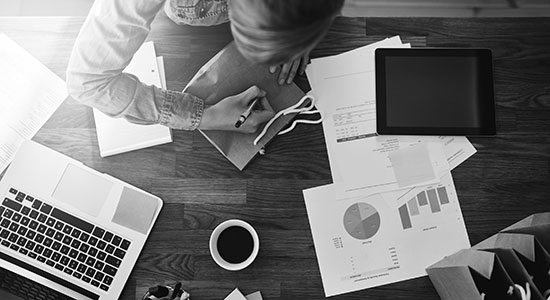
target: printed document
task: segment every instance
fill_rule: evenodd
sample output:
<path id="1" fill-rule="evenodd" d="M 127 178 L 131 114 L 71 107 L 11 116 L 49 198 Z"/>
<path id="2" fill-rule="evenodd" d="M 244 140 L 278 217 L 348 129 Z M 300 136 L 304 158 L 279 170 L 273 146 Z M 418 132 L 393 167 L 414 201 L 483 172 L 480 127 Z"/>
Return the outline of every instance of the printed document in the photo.
<path id="1" fill-rule="evenodd" d="M 470 247 L 469 241 L 455 188 L 450 171 L 441 178 L 440 183 L 421 187 L 399 199 L 382 194 L 343 199 L 337 198 L 333 184 L 304 190 L 304 197 L 325 293 L 327 297 L 427 275 L 424 268 L 459 250 Z"/>
<path id="2" fill-rule="evenodd" d="M 24 140 L 31 139 L 38 131 L 67 97 L 65 82 L 35 58 L 4 34 L 0 34 L 0 173 L 5 170 Z"/>
<path id="3" fill-rule="evenodd" d="M 439 180 L 442 174 L 450 170 L 475 153 L 475 149 L 465 137 L 377 136 L 376 131 L 375 75 L 374 52 L 376 48 L 409 48 L 410 44 L 403 44 L 398 36 L 334 56 L 314 59 L 306 72 L 312 88 L 312 93 L 317 99 L 317 108 L 324 113 L 323 127 L 335 190 L 338 198 L 345 198 L 378 193 L 433 183 Z M 392 162 L 392 153 L 396 151 L 408 151 L 403 149 L 423 142 L 427 147 L 429 160 L 419 158 L 426 157 L 426 153 L 417 151 L 409 151 L 407 159 L 397 159 L 401 163 L 414 160 L 432 163 L 401 168 L 395 168 Z M 435 179 L 427 173 L 420 174 L 412 171 L 427 170 L 431 166 L 435 171 Z M 400 158 L 406 157 L 400 154 Z"/>

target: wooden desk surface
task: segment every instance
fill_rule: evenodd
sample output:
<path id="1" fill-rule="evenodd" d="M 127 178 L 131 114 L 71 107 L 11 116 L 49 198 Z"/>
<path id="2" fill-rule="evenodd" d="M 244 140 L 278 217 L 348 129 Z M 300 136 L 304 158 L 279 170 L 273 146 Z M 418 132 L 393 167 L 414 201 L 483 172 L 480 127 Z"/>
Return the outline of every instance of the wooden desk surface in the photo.
<path id="1" fill-rule="evenodd" d="M 277 138 L 267 147 L 267 156 L 255 159 L 243 172 L 239 172 L 227 161 L 197 132 L 174 131 L 174 143 L 100 159 L 91 109 L 68 99 L 40 131 L 34 140 L 157 195 L 164 199 L 165 206 L 124 291 L 122 299 L 136 299 L 147 287 L 163 281 L 182 281 L 195 299 L 221 299 L 237 286 L 245 293 L 261 290 L 265 299 L 323 299 L 324 295 L 302 193 L 302 189 L 332 183 L 321 126 L 300 126 L 291 133 Z M 506 226 L 533 213 L 550 211 L 550 27 L 550 18 L 494 19 L 384 18 L 337 19 L 326 39 L 313 52 L 314 57 L 335 54 L 397 34 L 415 46 L 487 47 L 493 50 L 496 91 L 498 136 L 493 138 L 470 138 L 479 152 L 452 172 L 472 245 L 479 242 Z M 232 39 L 227 25 L 205 28 L 178 26 L 161 18 L 154 23 L 150 39 L 155 41 L 157 54 L 164 56 L 169 89 L 181 90 L 199 67 Z M 64 79 L 69 54 L 84 18 L 60 17 L 32 18 L 0 18 L 0 29 Z M 208 244 L 209 234 L 216 225 L 229 218 L 240 218 L 252 224 L 259 233 L 261 244 L 259 256 L 251 267 L 239 272 L 223 271 L 209 257 Z M 339 296 L 333 299 L 439 299 L 428 278 L 416 279 Z"/>

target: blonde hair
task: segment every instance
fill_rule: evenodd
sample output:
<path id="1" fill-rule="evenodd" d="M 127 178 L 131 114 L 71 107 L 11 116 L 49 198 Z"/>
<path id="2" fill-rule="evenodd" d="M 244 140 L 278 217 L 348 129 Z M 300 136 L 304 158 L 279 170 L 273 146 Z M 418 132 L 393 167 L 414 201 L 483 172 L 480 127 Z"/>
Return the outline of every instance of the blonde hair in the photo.
<path id="1" fill-rule="evenodd" d="M 341 10 L 344 0 L 229 0 L 229 17 L 231 21 L 231 28 L 237 47 L 244 57 L 256 63 L 263 63 L 272 65 L 284 63 L 313 48 L 324 36 L 335 17 Z"/>

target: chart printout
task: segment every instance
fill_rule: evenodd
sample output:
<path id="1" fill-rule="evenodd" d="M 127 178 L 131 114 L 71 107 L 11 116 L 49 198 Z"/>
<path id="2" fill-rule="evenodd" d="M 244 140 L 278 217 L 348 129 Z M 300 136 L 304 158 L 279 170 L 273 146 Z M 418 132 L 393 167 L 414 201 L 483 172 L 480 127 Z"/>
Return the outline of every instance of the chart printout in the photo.
<path id="1" fill-rule="evenodd" d="M 393 203 L 402 203 L 399 207 L 389 204 L 390 200 L 380 194 L 341 200 L 337 199 L 333 184 L 310 189 L 304 191 L 304 197 L 325 293 L 327 297 L 427 275 L 424 268 L 461 249 L 470 247 L 469 241 L 453 181 L 450 172 L 441 178 L 441 183 L 419 187 L 415 194 L 407 194 L 407 201 L 394 199 Z M 449 241 L 448 236 L 454 236 Z"/>

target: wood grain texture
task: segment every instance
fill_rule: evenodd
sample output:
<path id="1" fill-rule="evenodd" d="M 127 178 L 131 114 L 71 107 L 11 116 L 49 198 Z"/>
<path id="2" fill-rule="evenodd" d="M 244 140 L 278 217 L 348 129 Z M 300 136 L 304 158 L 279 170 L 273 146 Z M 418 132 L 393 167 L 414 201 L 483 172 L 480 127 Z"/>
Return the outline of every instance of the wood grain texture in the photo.
<path id="1" fill-rule="evenodd" d="M 322 126 L 299 126 L 289 134 L 276 137 L 267 147 L 267 156 L 258 157 L 241 173 L 228 162 L 197 132 L 174 131 L 174 143 L 105 158 L 99 157 L 93 119 L 90 109 L 69 98 L 37 134 L 35 140 L 85 163 L 155 194 L 164 199 L 165 205 L 120 299 L 136 299 L 150 286 L 158 283 L 181 281 L 195 299 L 221 299 L 237 286 L 246 294 L 260 289 L 265 299 L 323 299 L 324 295 L 302 193 L 302 189 L 332 183 Z M 550 210 L 550 43 L 550 18 L 515 19 L 375 18 L 338 18 L 324 39 L 312 53 L 312 58 L 336 54 L 398 34 L 414 46 L 488 47 L 493 50 L 498 136 L 490 138 L 470 138 L 478 152 L 452 172 L 471 242 L 476 243 L 530 214 Z M 169 89 L 181 90 L 200 67 L 232 39 L 228 24 L 209 28 L 177 26 L 160 14 L 148 39 L 155 42 L 157 54 L 164 56 Z M 63 78 L 71 48 L 84 18 L 55 17 L 51 18 L 0 18 L 0 29 Z M 208 247 L 209 234 L 219 223 L 232 218 L 244 219 L 255 227 L 261 239 L 260 254 L 252 266 L 240 272 L 229 272 L 218 267 L 210 257 Z M 335 297 L 333 299 L 380 299 L 434 300 L 438 297 L 428 278 L 424 277 Z"/>

